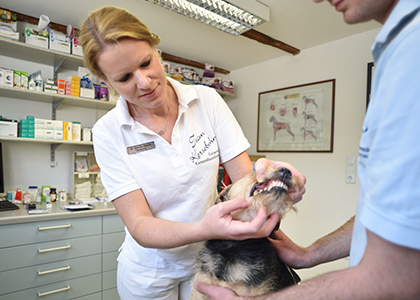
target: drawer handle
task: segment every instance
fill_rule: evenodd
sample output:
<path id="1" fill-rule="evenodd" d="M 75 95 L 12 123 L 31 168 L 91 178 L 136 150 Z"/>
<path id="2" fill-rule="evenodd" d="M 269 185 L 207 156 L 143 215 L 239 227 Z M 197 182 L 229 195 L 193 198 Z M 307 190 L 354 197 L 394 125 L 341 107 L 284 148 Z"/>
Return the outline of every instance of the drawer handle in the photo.
<path id="1" fill-rule="evenodd" d="M 56 293 L 62 292 L 65 291 L 72 289 L 71 288 L 68 284 L 66 287 L 59 289 L 46 292 L 43 293 L 39 292 L 38 293 L 38 297 L 41 297 L 49 295 Z"/>
<path id="2" fill-rule="evenodd" d="M 42 249 L 38 249 L 38 252 L 41 253 L 49 252 L 54 251 L 69 249 L 71 248 L 71 245 L 67 244 L 66 246 L 56 247 L 57 248 Z"/>
<path id="3" fill-rule="evenodd" d="M 38 227 L 39 229 L 39 231 L 48 230 L 55 229 L 68 228 L 72 226 L 71 224 L 67 224 L 65 225 L 52 226 L 48 227 Z"/>
<path id="4" fill-rule="evenodd" d="M 38 275 L 43 275 L 57 272 L 64 271 L 71 269 L 71 267 L 67 265 L 66 267 L 59 268 L 51 270 L 43 271 L 39 271 L 38 269 Z"/>

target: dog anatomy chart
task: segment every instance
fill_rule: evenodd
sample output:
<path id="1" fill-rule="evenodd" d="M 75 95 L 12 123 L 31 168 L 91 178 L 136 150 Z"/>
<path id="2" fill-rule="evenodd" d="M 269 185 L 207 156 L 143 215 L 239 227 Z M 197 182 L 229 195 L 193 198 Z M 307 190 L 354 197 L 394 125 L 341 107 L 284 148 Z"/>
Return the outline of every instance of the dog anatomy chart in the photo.
<path id="1" fill-rule="evenodd" d="M 317 85 L 308 85 L 294 88 L 290 88 L 268 92 L 260 93 L 259 105 L 258 136 L 258 151 L 282 151 L 293 150 L 291 151 L 308 150 L 312 151 L 325 150 L 328 146 L 332 137 L 332 120 L 333 96 L 330 89 Z"/>

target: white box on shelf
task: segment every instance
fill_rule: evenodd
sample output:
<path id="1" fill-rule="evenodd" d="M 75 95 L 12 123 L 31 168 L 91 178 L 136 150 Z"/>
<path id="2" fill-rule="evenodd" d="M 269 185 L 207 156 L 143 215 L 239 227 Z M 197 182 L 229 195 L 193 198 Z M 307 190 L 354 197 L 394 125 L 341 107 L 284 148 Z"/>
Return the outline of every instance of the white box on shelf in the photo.
<path id="1" fill-rule="evenodd" d="M 52 50 L 70 54 L 71 50 L 71 42 L 70 37 L 66 35 L 63 33 L 49 29 L 49 48 Z"/>
<path id="2" fill-rule="evenodd" d="M 25 27 L 24 35 L 25 37 L 25 43 L 43 48 L 48 49 L 49 45 L 49 40 L 48 36 L 49 36 L 47 31 L 39 30 L 29 27 Z"/>
<path id="3" fill-rule="evenodd" d="M 43 128 L 35 128 L 34 138 L 39 139 L 45 139 L 45 129 Z"/>
<path id="4" fill-rule="evenodd" d="M 0 136 L 18 137 L 18 122 L 14 120 L 12 121 L 0 121 Z"/>

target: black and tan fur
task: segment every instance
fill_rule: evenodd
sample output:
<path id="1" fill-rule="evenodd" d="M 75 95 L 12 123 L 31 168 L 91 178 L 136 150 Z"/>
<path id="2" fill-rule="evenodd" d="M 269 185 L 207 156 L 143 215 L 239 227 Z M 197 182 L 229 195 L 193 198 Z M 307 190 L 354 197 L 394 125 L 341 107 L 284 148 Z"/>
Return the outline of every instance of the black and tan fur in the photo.
<path id="1" fill-rule="evenodd" d="M 297 283 L 300 279 L 294 271 L 280 261 L 270 241 L 266 238 L 239 241 L 219 240 L 207 240 L 196 261 L 196 274 L 193 281 L 198 281 L 213 285 L 226 287 L 234 291 L 240 296 L 257 296 L 267 294 Z M 252 202 L 248 208 L 235 211 L 231 214 L 234 220 L 251 221 L 257 214 L 261 206 L 266 206 L 267 214 L 278 213 L 281 217 L 292 208 L 293 203 L 287 193 L 290 188 L 299 186 L 296 178 L 292 176 L 290 171 L 284 168 L 280 169 L 268 168 L 265 173 L 266 181 L 261 184 L 257 183 L 255 172 L 227 187 L 221 192 L 216 203 L 235 199 L 252 197 Z M 191 300 L 209 299 L 192 288 Z"/>

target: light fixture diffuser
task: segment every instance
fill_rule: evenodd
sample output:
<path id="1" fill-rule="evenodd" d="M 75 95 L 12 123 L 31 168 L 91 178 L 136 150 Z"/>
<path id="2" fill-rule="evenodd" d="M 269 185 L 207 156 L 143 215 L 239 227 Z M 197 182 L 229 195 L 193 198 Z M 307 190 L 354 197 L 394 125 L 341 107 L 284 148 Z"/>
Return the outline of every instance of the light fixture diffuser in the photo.
<path id="1" fill-rule="evenodd" d="M 258 9 L 259 15 L 265 15 L 262 17 L 245 9 L 222 0 L 144 0 L 157 5 L 199 21 L 236 36 L 253 28 L 267 21 L 269 17 L 269 8 L 262 4 L 253 0 L 242 0 L 242 4 L 250 6 L 250 4 Z"/>

